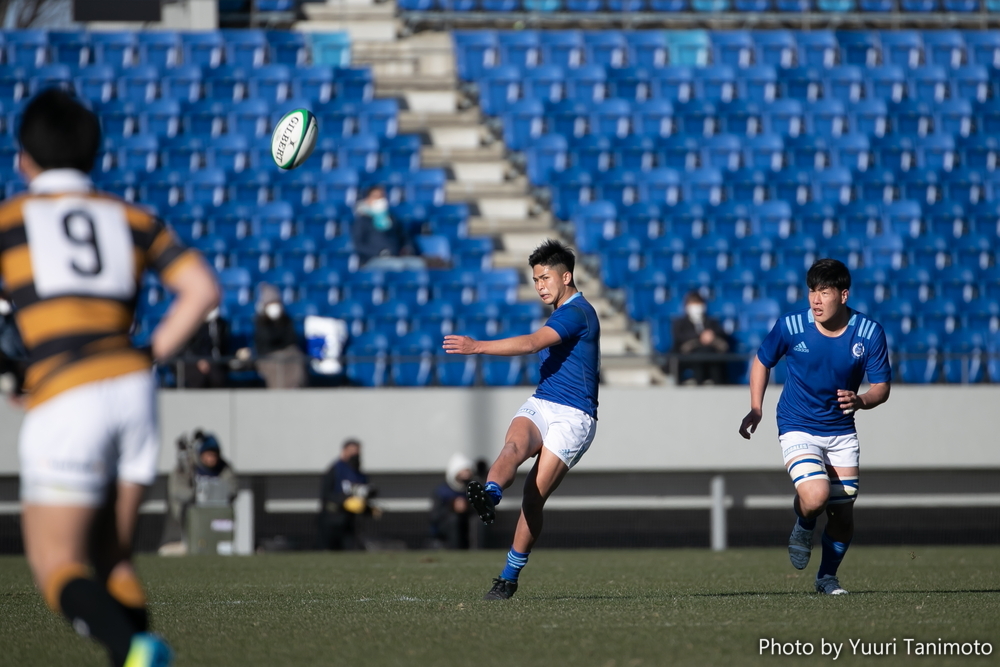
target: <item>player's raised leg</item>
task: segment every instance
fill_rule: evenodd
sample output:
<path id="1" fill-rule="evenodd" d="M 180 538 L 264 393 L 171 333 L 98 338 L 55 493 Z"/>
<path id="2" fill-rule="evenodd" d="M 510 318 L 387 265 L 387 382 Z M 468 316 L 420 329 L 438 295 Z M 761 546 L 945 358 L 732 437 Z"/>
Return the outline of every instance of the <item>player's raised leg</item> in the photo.
<path id="1" fill-rule="evenodd" d="M 824 511 L 830 492 L 829 476 L 822 458 L 816 454 L 806 454 L 787 463 L 787 469 L 797 490 L 793 505 L 797 518 L 790 535 L 788 545 L 789 560 L 796 569 L 802 570 L 809 564 L 813 543 L 813 533 L 816 526 L 816 520 Z"/>
<path id="2" fill-rule="evenodd" d="M 90 529 L 97 513 L 95 508 L 71 506 L 52 506 L 28 503 L 23 507 L 22 528 L 27 558 L 36 582 L 50 608 L 66 617 L 77 632 L 94 638 L 108 648 L 113 665 L 122 666 L 126 664 L 133 637 L 138 631 L 126 612 L 102 584 L 93 578 L 86 564 Z"/>
<path id="3" fill-rule="evenodd" d="M 491 467 L 485 485 L 476 480 L 470 481 L 467 488 L 468 498 L 482 521 L 488 525 L 495 520 L 495 506 L 502 500 L 503 491 L 513 483 L 518 468 L 526 461 L 537 454 L 542 447 L 542 439 L 538 428 L 528 417 L 515 417 L 509 426 L 501 452 Z"/>
<path id="4" fill-rule="evenodd" d="M 828 517 L 827 526 L 821 539 L 822 549 L 822 557 L 816 580 L 816 589 L 819 593 L 838 595 L 848 593 L 841 586 L 837 575 L 839 567 L 853 539 L 854 527 L 853 507 L 858 489 L 858 479 L 859 469 L 855 467 L 846 468 L 830 466 L 829 471 L 831 479 L 830 486 L 830 497 L 825 509 Z"/>
<path id="5" fill-rule="evenodd" d="M 513 543 L 507 558 L 507 564 L 484 599 L 509 599 L 516 591 L 520 571 L 526 564 L 532 548 L 541 533 L 543 526 L 543 511 L 546 501 L 557 488 L 569 470 L 568 466 L 551 451 L 543 447 L 525 482 L 521 513 L 515 531 Z"/>

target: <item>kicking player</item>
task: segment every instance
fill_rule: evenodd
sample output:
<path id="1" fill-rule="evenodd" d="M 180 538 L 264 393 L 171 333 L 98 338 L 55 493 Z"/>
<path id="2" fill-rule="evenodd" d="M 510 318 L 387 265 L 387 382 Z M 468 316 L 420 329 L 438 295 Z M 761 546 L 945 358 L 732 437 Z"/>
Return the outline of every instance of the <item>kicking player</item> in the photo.
<path id="1" fill-rule="evenodd" d="M 143 210 L 96 191 L 89 178 L 101 143 L 99 119 L 68 93 L 54 89 L 41 92 L 26 106 L 19 132 L 19 168 L 30 186 L 27 193 L 0 205 L 0 278 L 15 305 L 16 320 L 30 357 L 26 380 L 27 410 L 19 440 L 22 529 L 27 559 L 37 585 L 51 609 L 64 615 L 80 635 L 93 637 L 108 649 L 112 665 L 134 667 L 170 665 L 172 652 L 160 636 L 148 633 L 147 599 L 131 562 L 132 539 L 144 490 L 155 479 L 159 448 L 152 361 L 170 358 L 181 348 L 219 301 L 214 275 L 196 252 L 183 249 L 162 223 Z M 134 349 L 129 338 L 141 276 L 146 268 L 155 271 L 177 299 L 152 336 L 151 352 Z"/>
<path id="2" fill-rule="evenodd" d="M 787 357 L 787 378 L 777 406 L 777 419 L 784 462 L 797 491 L 793 506 L 798 518 L 789 537 L 789 557 L 795 569 L 804 569 L 809 562 L 816 519 L 825 511 L 828 519 L 821 541 L 822 557 L 815 584 L 817 592 L 833 595 L 846 594 L 836 575 L 854 534 L 853 505 L 858 492 L 859 464 L 859 443 L 855 426 L 854 411 L 873 409 L 889 398 L 891 375 L 886 341 L 882 326 L 846 305 L 852 280 L 847 266 L 833 258 L 815 261 L 807 275 L 810 308 L 782 316 L 763 342 L 752 364 L 750 376 L 751 407 L 738 432 L 748 440 L 762 419 L 763 400 L 770 372 L 783 355 Z M 866 373 L 871 386 L 866 393 L 857 393 Z"/>
<path id="3" fill-rule="evenodd" d="M 448 353 L 514 356 L 538 353 L 541 360 L 540 381 L 536 391 L 518 411 L 510 423 L 502 450 L 489 472 L 486 485 L 474 480 L 467 487 L 468 498 L 484 523 L 492 523 L 504 490 L 513 483 L 518 467 L 528 459 L 538 456 L 525 481 L 521 512 L 505 567 L 484 600 L 510 599 L 517 590 L 520 570 L 526 565 L 531 549 L 542 530 L 544 504 L 566 474 L 581 458 L 590 446 L 596 433 L 600 355 L 600 326 L 596 312 L 574 285 L 575 258 L 571 250 L 557 241 L 550 240 L 537 248 L 529 258 L 535 288 L 542 301 L 555 309 L 544 326 L 534 333 L 493 341 L 478 341 L 466 336 L 446 335 L 443 347 Z"/>

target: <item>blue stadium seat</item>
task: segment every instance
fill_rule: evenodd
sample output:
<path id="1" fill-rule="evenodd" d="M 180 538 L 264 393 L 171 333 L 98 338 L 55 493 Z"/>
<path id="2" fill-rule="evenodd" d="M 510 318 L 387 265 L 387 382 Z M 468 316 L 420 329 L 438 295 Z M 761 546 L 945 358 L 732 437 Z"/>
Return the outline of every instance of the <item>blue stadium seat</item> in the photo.
<path id="1" fill-rule="evenodd" d="M 78 69 L 75 74 L 74 81 L 76 92 L 80 97 L 97 102 L 107 102 L 114 96 L 117 73 L 115 66 L 104 64 L 95 64 Z"/>
<path id="2" fill-rule="evenodd" d="M 709 63 L 711 43 L 710 33 L 703 30 L 675 30 L 666 32 L 668 45 L 669 61 L 672 65 L 693 66 L 703 66 Z M 655 0 L 650 6 L 655 11 L 676 11 L 676 5 L 672 9 L 669 1 L 666 7 L 657 5 Z"/>
<path id="3" fill-rule="evenodd" d="M 777 96 L 779 79 L 777 71 L 773 66 L 765 65 L 746 67 L 741 71 L 737 81 L 738 96 L 744 100 L 758 102 L 764 104 L 772 102 Z"/>
<path id="4" fill-rule="evenodd" d="M 609 70 L 609 95 L 617 98 L 640 102 L 647 100 L 651 95 L 652 88 L 650 72 L 645 68 L 632 66 L 628 67 L 621 67 Z"/>
<path id="5" fill-rule="evenodd" d="M 707 167 L 730 171 L 734 171 L 740 168 L 742 155 L 742 141 L 737 135 L 720 134 L 705 138 L 702 151 L 701 164 Z"/>
<path id="6" fill-rule="evenodd" d="M 637 200 L 638 191 L 639 172 L 622 169 L 613 169 L 602 173 L 595 174 L 596 194 L 598 198 L 610 201 L 617 205 L 628 205 Z"/>
<path id="7" fill-rule="evenodd" d="M 300 32 L 279 30 L 270 30 L 265 33 L 268 49 L 270 63 L 289 65 L 298 67 L 305 64 L 309 56 L 309 52 L 306 35 Z"/>
<path id="8" fill-rule="evenodd" d="M 224 41 L 222 33 L 217 31 L 180 32 L 180 40 L 185 64 L 196 65 L 209 68 L 216 68 L 222 65 L 224 53 Z"/>
<path id="9" fill-rule="evenodd" d="M 30 70 L 31 77 L 29 87 L 32 93 L 35 94 L 46 88 L 56 87 L 73 92 L 73 71 L 68 65 L 62 64 L 53 64 L 39 67 Z"/>
<path id="10" fill-rule="evenodd" d="M 923 60 L 924 50 L 921 32 L 910 30 L 900 30 L 898 31 L 881 31 L 880 38 L 882 49 L 882 59 L 886 64 L 912 68 L 918 67 Z"/>
<path id="11" fill-rule="evenodd" d="M 503 65 L 507 65 L 522 69 L 535 68 L 540 62 L 540 37 L 538 32 L 530 30 L 523 31 L 502 31 L 497 34 L 497 42 L 499 47 L 500 61 Z"/>
<path id="12" fill-rule="evenodd" d="M 380 143 L 376 135 L 360 134 L 354 136 L 338 140 L 337 164 L 340 169 L 349 169 L 362 172 L 373 172 L 378 168 Z"/>
<path id="13" fill-rule="evenodd" d="M 180 35 L 173 31 L 141 31 L 137 34 L 139 45 L 139 59 L 142 64 L 153 65 L 163 69 L 174 67 L 181 62 L 181 46 Z"/>
<path id="14" fill-rule="evenodd" d="M 226 102 L 238 102 L 249 97 L 249 73 L 247 69 L 239 66 L 220 65 L 212 69 L 204 69 L 203 74 L 203 83 L 205 94 L 205 99 Z"/>
<path id="15" fill-rule="evenodd" d="M 972 133 L 974 125 L 973 107 L 970 101 L 966 99 L 950 99 L 934 105 L 935 127 L 937 131 L 961 138 L 967 137 Z"/>
<path id="16" fill-rule="evenodd" d="M 92 53 L 91 62 L 121 68 L 132 67 L 138 60 L 138 46 L 139 42 L 136 33 L 132 31 L 92 31 L 90 35 Z"/>
<path id="17" fill-rule="evenodd" d="M 268 38 L 262 30 L 236 29 L 227 29 L 220 31 L 223 36 L 225 60 L 227 64 L 240 66 L 248 68 L 259 68 L 265 64 L 268 51 Z"/>
<path id="18" fill-rule="evenodd" d="M 690 100 L 694 92 L 694 73 L 690 66 L 672 64 L 651 72 L 654 98 L 659 98 L 675 102 L 684 103 Z"/>
<path id="19" fill-rule="evenodd" d="M 389 338 L 382 333 L 364 333 L 349 341 L 347 352 L 346 372 L 349 378 L 360 385 L 373 387 L 382 386 L 385 382 L 388 360 Z"/>
<path id="20" fill-rule="evenodd" d="M 966 30 L 961 33 L 966 47 L 966 54 L 969 63 L 989 67 L 995 67 L 1000 64 L 1000 32 L 986 30 Z"/>
<path id="21" fill-rule="evenodd" d="M 757 136 L 763 129 L 763 114 L 761 104 L 737 99 L 726 103 L 717 104 L 717 126 L 720 131 L 750 138 Z"/>
<path id="22" fill-rule="evenodd" d="M 638 135 L 631 135 L 625 137 L 621 137 L 612 142 L 615 164 L 624 169 L 648 171 L 654 167 L 657 151 L 657 144 L 653 137 Z"/>
<path id="23" fill-rule="evenodd" d="M 790 30 L 759 30 L 751 32 L 753 39 L 753 47 L 755 51 L 755 62 L 759 64 L 782 68 L 791 67 L 795 61 L 798 47 L 795 36 Z M 764 9 L 756 11 L 767 11 Z"/>
<path id="24" fill-rule="evenodd" d="M 424 332 L 413 332 L 399 338 L 392 344 L 391 375 L 393 382 L 396 386 L 427 386 L 432 378 L 433 361 L 436 351 L 441 343 L 429 334 Z"/>
<path id="25" fill-rule="evenodd" d="M 798 100 L 792 99 L 778 99 L 769 105 L 767 112 L 764 117 L 764 132 L 789 137 L 798 136 L 804 129 L 804 120 L 802 103 Z"/>
<path id="26" fill-rule="evenodd" d="M 940 102 L 946 98 L 949 92 L 949 71 L 943 66 L 925 66 L 915 68 L 910 70 L 909 80 L 910 94 L 918 99 Z"/>
<path id="27" fill-rule="evenodd" d="M 632 133 L 639 135 L 656 137 L 663 136 L 669 136 L 673 127 L 673 105 L 669 100 L 654 99 L 643 102 L 637 102 L 632 105 L 633 114 L 631 123 Z"/>
<path id="28" fill-rule="evenodd" d="M 117 166 L 121 169 L 150 172 L 155 170 L 158 165 L 159 142 L 156 136 L 148 135 L 134 135 L 129 137 L 121 139 L 116 142 L 119 147 L 117 153 Z"/>
<path id="29" fill-rule="evenodd" d="M 497 32 L 493 31 L 481 30 L 483 31 L 457 31 L 452 33 L 455 46 L 456 64 L 460 78 L 467 81 L 480 79 L 486 70 L 493 69 L 498 63 L 499 57 Z"/>
<path id="30" fill-rule="evenodd" d="M 511 103 L 503 114 L 503 126 L 504 142 L 510 150 L 521 151 L 529 149 L 541 135 L 544 127 L 545 111 L 545 105 L 538 99 L 526 99 Z M 544 67 L 539 69 L 549 69 Z"/>
<path id="31" fill-rule="evenodd" d="M 946 382 L 953 383 L 975 383 L 982 382 L 986 365 L 984 361 L 984 355 L 987 350 L 985 331 L 956 330 L 944 336 L 942 343 L 943 358 L 942 363 L 942 374 Z"/>
<path id="32" fill-rule="evenodd" d="M 938 382 L 939 374 L 938 356 L 939 336 L 935 333 L 920 329 L 916 329 L 901 336 L 897 343 L 897 354 L 901 358 L 898 365 L 900 379 L 905 383 L 924 384 Z"/>
<path id="33" fill-rule="evenodd" d="M 616 219 L 618 214 L 615 205 L 608 201 L 597 201 L 579 205 L 573 213 L 571 218 L 575 229 L 575 239 L 577 246 L 581 252 L 589 254 L 596 253 L 607 239 L 615 238 L 617 231 Z"/>
<path id="34" fill-rule="evenodd" d="M 904 257 L 904 244 L 902 238 L 896 235 L 888 234 L 884 234 L 867 239 L 865 250 L 865 265 L 875 268 L 890 268 L 897 269 L 903 265 Z"/>
<path id="35" fill-rule="evenodd" d="M 951 97 L 954 101 L 961 100 L 967 100 L 979 102 L 983 102 L 987 100 L 990 94 L 989 70 L 985 66 L 979 65 L 968 65 L 951 70 L 948 79 Z"/>
<path id="36" fill-rule="evenodd" d="M 883 65 L 876 67 L 871 67 L 866 70 L 866 81 L 868 85 L 867 96 L 874 100 L 883 100 L 887 102 L 901 102 L 907 95 L 908 89 L 906 71 L 903 67 L 896 65 Z"/>
<path id="37" fill-rule="evenodd" d="M 384 138 L 380 140 L 381 162 L 386 168 L 405 171 L 414 171 L 420 168 L 420 154 L 422 141 L 419 135 L 411 134 Z"/>
<path id="38" fill-rule="evenodd" d="M 734 98 L 737 92 L 736 83 L 737 79 L 736 70 L 726 65 L 715 65 L 699 69 L 695 78 L 695 90 L 700 98 L 716 102 L 729 102 Z"/>
<path id="39" fill-rule="evenodd" d="M 587 135 L 574 138 L 569 147 L 569 152 L 572 157 L 574 167 L 592 172 L 600 172 L 607 171 L 610 167 L 612 154 L 611 149 L 611 140 L 607 136 L 595 135 Z"/>
<path id="40" fill-rule="evenodd" d="M 827 98 L 833 98 L 845 103 L 853 103 L 860 100 L 864 91 L 864 68 L 853 65 L 843 65 L 829 68 L 826 80 L 825 91 Z"/>
<path id="41" fill-rule="evenodd" d="M 728 65 L 733 67 L 746 68 L 751 65 L 754 53 L 754 39 L 748 31 L 739 30 L 713 32 L 711 38 L 713 62 L 717 64 Z"/>
<path id="42" fill-rule="evenodd" d="M 541 62 L 565 68 L 577 68 L 584 62 L 584 43 L 582 31 L 574 30 L 546 30 L 539 33 L 539 47 L 541 51 Z"/>
<path id="43" fill-rule="evenodd" d="M 856 173 L 854 181 L 855 185 L 855 199 L 864 202 L 890 202 L 896 199 L 896 172 L 889 168 L 880 167 Z"/>
<path id="44" fill-rule="evenodd" d="M 976 204 L 982 199 L 986 199 L 988 193 L 983 180 L 982 173 L 974 169 L 967 169 L 961 168 L 952 170 L 942 181 L 945 197 L 958 203 L 967 204 Z"/>
<path id="45" fill-rule="evenodd" d="M 490 115 L 497 115 L 501 113 L 520 98 L 520 88 L 521 74 L 518 68 L 508 65 L 503 65 L 491 69 L 479 80 L 480 92 L 480 104 L 484 112 Z"/>
<path id="46" fill-rule="evenodd" d="M 675 114 L 674 119 L 677 133 L 693 137 L 700 136 L 710 136 L 716 133 L 718 124 L 716 103 L 706 100 L 697 99 L 675 104 Z"/>
<path id="47" fill-rule="evenodd" d="M 628 31 L 626 37 L 628 56 L 628 63 L 640 67 L 657 69 L 663 67 L 667 64 L 667 42 L 666 37 L 661 31 Z"/>
<path id="48" fill-rule="evenodd" d="M 336 89 L 338 98 L 345 100 L 364 102 L 371 102 L 374 95 L 374 80 L 371 70 L 366 67 L 353 68 L 349 67 L 342 67 L 336 70 Z M 396 104 L 395 99 L 386 99 L 378 101 Z M 300 90 L 298 94 L 303 94 Z"/>
<path id="49" fill-rule="evenodd" d="M 587 62 L 591 64 L 612 68 L 618 68 L 624 66 L 627 53 L 627 45 L 625 37 L 620 31 L 605 31 L 584 32 L 584 45 Z"/>
<path id="50" fill-rule="evenodd" d="M 22 66 L 32 68 L 43 66 L 48 62 L 48 38 L 46 30 L 30 29 L 19 29 L 5 32 L 3 41 L 6 51 L 6 63 L 11 66 Z"/>
<path id="51" fill-rule="evenodd" d="M 820 98 L 823 91 L 823 70 L 817 67 L 803 66 L 797 66 L 780 71 L 780 79 L 783 90 L 783 96 L 804 101 L 814 101 Z"/>
<path id="52" fill-rule="evenodd" d="M 311 33 L 309 39 L 312 56 L 312 62 L 316 65 L 339 67 L 346 67 L 350 65 L 351 59 L 351 42 L 350 35 L 345 32 L 335 32 L 333 33 Z"/>
<path id="53" fill-rule="evenodd" d="M 574 69 L 566 70 L 565 98 L 575 102 L 590 103 L 599 102 L 606 97 L 607 84 L 606 83 L 607 77 L 605 67 L 596 65 L 586 64 Z"/>
<path id="54" fill-rule="evenodd" d="M 527 100 L 534 100 L 540 102 L 557 102 L 563 98 L 565 75 L 562 67 L 551 65 L 541 65 L 524 71 L 522 87 L 522 103 Z M 508 105 L 508 110 L 512 110 L 514 105 Z"/>

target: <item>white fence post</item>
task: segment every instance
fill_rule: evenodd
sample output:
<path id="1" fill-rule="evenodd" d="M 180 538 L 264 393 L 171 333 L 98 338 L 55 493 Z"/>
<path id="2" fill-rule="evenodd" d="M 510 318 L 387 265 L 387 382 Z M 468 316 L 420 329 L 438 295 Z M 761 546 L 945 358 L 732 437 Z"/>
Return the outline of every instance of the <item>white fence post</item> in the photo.
<path id="1" fill-rule="evenodd" d="M 722 551 L 727 549 L 727 526 L 725 480 L 723 475 L 715 475 L 711 481 L 711 550 L 716 551 Z"/>
<path id="2" fill-rule="evenodd" d="M 252 555 L 254 551 L 255 536 L 254 515 L 254 495 L 252 490 L 245 489 L 238 492 L 234 505 L 234 553 L 238 555 Z"/>

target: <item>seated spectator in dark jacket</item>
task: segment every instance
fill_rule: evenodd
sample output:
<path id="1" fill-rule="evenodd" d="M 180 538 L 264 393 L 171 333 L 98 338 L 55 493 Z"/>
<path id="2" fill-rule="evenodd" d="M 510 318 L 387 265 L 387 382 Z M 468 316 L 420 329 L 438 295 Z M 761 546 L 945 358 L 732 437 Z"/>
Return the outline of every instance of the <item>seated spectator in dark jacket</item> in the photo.
<path id="1" fill-rule="evenodd" d="M 725 362 L 710 361 L 702 359 L 685 361 L 684 355 L 707 355 L 725 353 L 730 349 L 729 341 L 723 329 L 718 321 L 706 315 L 707 308 L 705 300 L 696 292 L 692 291 L 686 295 L 684 302 L 685 315 L 677 318 L 672 322 L 673 352 L 680 356 L 678 367 L 678 382 L 705 384 L 723 384 L 726 380 Z"/>
<path id="2" fill-rule="evenodd" d="M 356 207 L 354 222 L 352 226 L 352 240 L 360 261 L 364 268 L 393 271 L 406 270 L 418 270 L 425 267 L 425 261 L 415 253 L 415 249 L 402 224 L 393 220 L 389 212 L 385 190 L 380 186 L 373 186 Z"/>
<path id="3" fill-rule="evenodd" d="M 469 527 L 470 507 L 466 495 L 467 484 L 474 476 L 474 463 L 464 455 L 457 453 L 450 458 L 445 477 L 445 481 L 434 490 L 430 519 L 431 537 L 435 545 L 450 549 L 469 549 Z"/>
<path id="4" fill-rule="evenodd" d="M 226 358 L 229 353 L 229 328 L 227 322 L 219 315 L 219 309 L 215 308 L 206 317 L 205 321 L 188 343 L 181 354 L 184 361 L 184 387 L 198 389 L 226 387 L 228 378 L 228 364 Z"/>
<path id="5" fill-rule="evenodd" d="M 298 339 L 291 318 L 285 313 L 278 289 L 271 285 L 264 283 L 260 285 L 255 322 L 254 340 L 257 356 L 257 370 L 264 379 L 268 388 L 297 388 L 305 385 L 305 357 L 298 344 Z"/>

